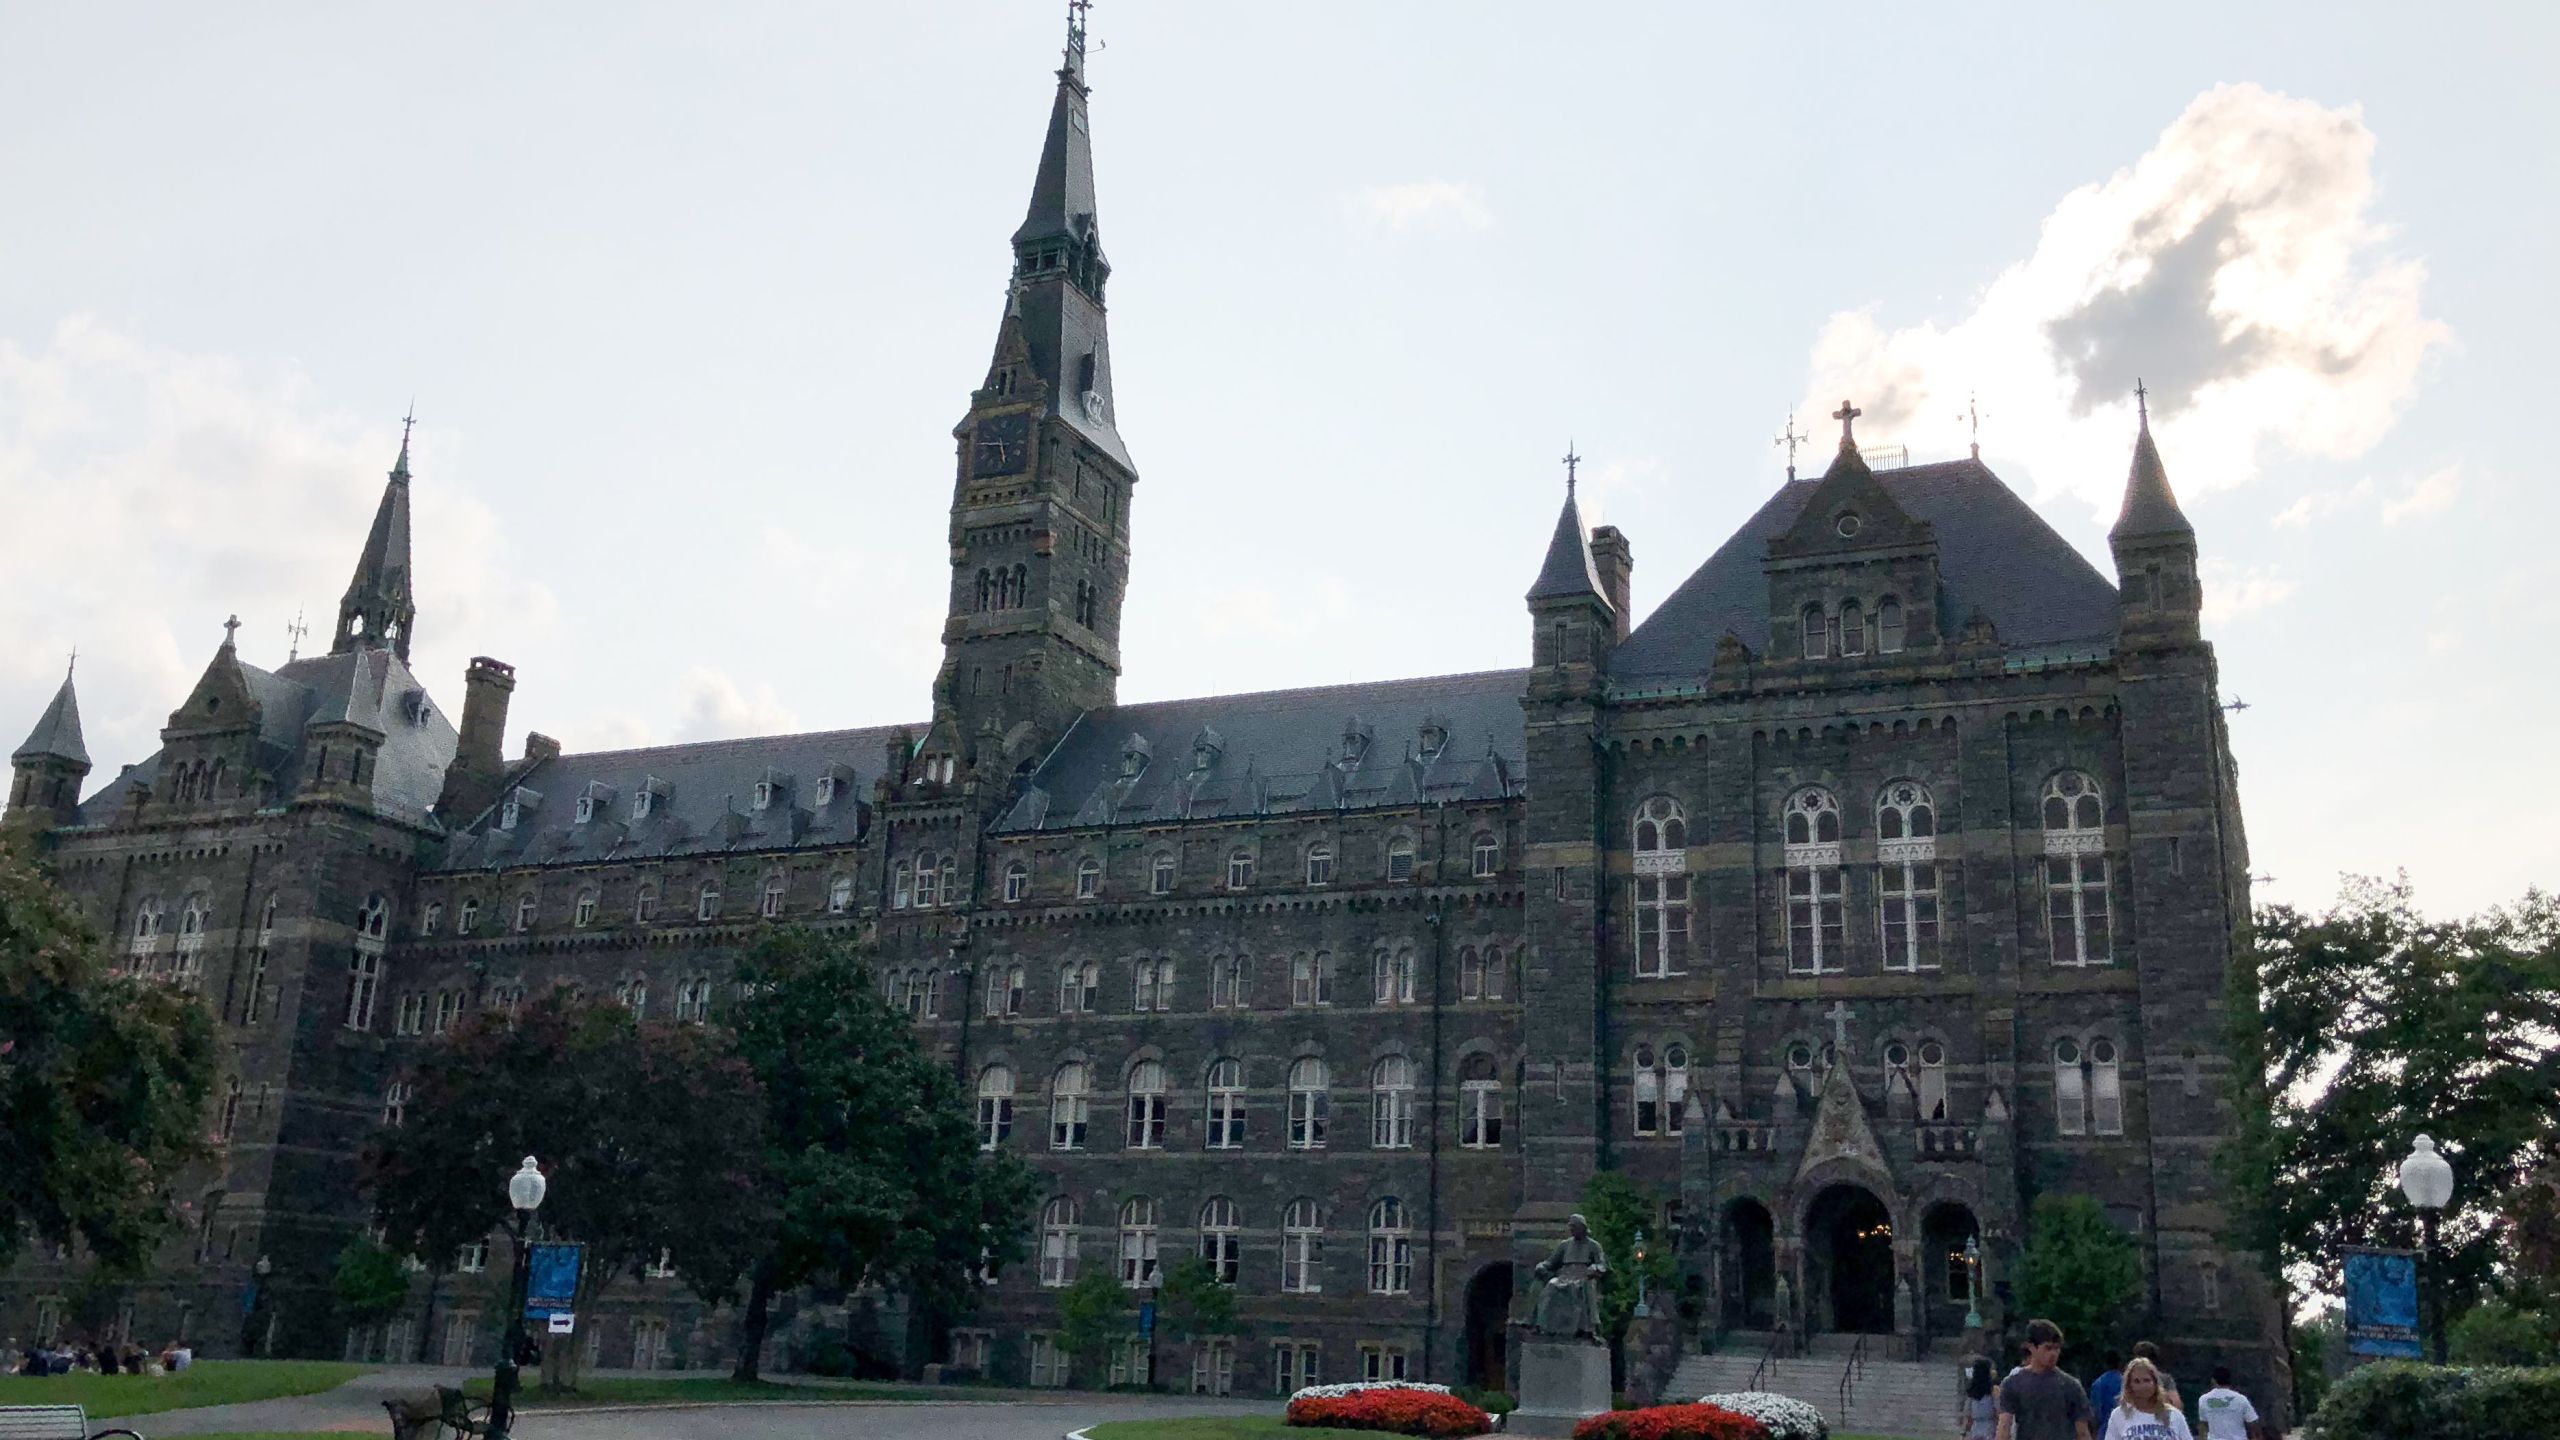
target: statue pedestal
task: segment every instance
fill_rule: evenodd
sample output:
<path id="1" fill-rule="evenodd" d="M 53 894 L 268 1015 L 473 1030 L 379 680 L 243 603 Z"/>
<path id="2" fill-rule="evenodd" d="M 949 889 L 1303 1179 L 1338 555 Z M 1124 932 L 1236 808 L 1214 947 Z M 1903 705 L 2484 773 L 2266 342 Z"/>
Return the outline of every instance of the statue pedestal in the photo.
<path id="1" fill-rule="evenodd" d="M 1535 1436 L 1569 1436 L 1580 1420 L 1611 1410 L 1612 1399 L 1609 1351 L 1605 1345 L 1532 1336 L 1522 1343 L 1519 1358 L 1519 1407 L 1507 1418 L 1506 1433 Z"/>

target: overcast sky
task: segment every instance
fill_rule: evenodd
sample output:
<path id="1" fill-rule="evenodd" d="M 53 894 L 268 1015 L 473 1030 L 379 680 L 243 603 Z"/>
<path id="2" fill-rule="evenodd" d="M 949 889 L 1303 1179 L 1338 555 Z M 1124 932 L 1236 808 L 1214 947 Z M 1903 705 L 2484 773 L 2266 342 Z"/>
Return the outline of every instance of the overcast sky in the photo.
<path id="1" fill-rule="evenodd" d="M 2410 871 L 2428 910 L 2473 910 L 2553 879 L 2560 507 L 2550 475 L 2558 36 L 2550 6 L 2264 6 L 1766 7 L 1303 3 L 1285 7 L 1103 0 L 1090 70 L 1120 423 L 1140 468 L 1122 697 L 1158 698 L 1519 665 L 1526 589 L 1553 519 L 1567 440 L 1581 449 L 1589 507 L 1630 534 L 1641 616 L 1781 481 L 1786 417 L 1823 436 L 1843 394 L 1867 409 L 1861 435 L 1925 461 L 1962 454 L 1975 397 L 1984 458 L 2102 568 L 2144 377 L 2169 470 L 2198 532 L 2242 779 L 2260 897 L 2325 904 L 2342 872 Z M 1063 7 L 1040 3 L 110 6 L 15 0 L 0 10 L 0 713 L 14 744 L 77 648 L 95 782 L 143 756 L 237 611 L 245 659 L 281 664 L 298 608 L 322 645 L 414 395 L 420 670 L 450 711 L 471 654 L 518 665 L 513 721 L 584 748 L 923 718 L 938 646 L 953 426 L 985 364 L 1053 85 Z"/>

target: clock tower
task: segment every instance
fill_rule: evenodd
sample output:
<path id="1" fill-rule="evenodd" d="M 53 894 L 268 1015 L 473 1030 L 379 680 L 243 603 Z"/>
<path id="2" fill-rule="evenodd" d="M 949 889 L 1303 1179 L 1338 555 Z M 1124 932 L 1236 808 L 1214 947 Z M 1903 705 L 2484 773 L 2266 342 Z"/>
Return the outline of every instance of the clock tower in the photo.
<path id="1" fill-rule="evenodd" d="M 1129 558 L 1129 509 L 1136 473 L 1115 424 L 1104 293 L 1110 269 L 1101 246 L 1091 157 L 1082 6 L 1072 7 L 1067 46 L 1027 215 L 1012 237 L 1012 279 L 991 365 L 954 432 L 957 456 L 949 537 L 952 579 L 930 749 L 951 748 L 977 773 L 998 778 L 1044 750 L 1085 709 L 1113 704 L 1119 670 L 1119 621 Z"/>

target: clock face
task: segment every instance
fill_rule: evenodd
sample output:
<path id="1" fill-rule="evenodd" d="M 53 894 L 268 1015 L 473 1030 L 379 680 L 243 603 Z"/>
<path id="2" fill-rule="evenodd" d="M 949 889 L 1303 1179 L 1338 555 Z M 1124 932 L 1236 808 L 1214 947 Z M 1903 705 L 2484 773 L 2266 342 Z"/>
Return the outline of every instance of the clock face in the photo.
<path id="1" fill-rule="evenodd" d="M 1026 468 L 1030 457 L 1030 417 L 1025 413 L 988 417 L 978 422 L 973 435 L 974 456 L 972 470 L 973 476 L 986 477 L 1016 473 Z"/>

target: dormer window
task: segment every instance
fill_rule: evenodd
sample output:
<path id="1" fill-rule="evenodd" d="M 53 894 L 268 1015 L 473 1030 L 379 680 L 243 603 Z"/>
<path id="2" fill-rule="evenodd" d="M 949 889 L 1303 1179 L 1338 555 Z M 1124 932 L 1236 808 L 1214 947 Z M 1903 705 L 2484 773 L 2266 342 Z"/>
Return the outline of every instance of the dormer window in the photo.
<path id="1" fill-rule="evenodd" d="M 1121 758 L 1121 776 L 1126 779 L 1133 779 L 1143 774 L 1151 758 L 1151 748 L 1143 736 L 1131 734 L 1124 745 Z"/>
<path id="2" fill-rule="evenodd" d="M 635 792 L 632 803 L 631 816 L 634 822 L 645 820 L 651 813 L 654 797 L 652 792 L 645 788 Z"/>
<path id="3" fill-rule="evenodd" d="M 769 808 L 773 800 L 775 787 L 772 782 L 759 779 L 752 788 L 752 808 L 757 811 L 763 811 Z"/>
<path id="4" fill-rule="evenodd" d="M 1361 762 L 1368 747 L 1370 737 L 1368 731 L 1355 717 L 1346 727 L 1342 737 L 1342 763 L 1347 766 L 1355 766 Z"/>
<path id="5" fill-rule="evenodd" d="M 517 826 L 521 815 L 521 806 L 519 801 L 512 793 L 502 805 L 499 818 L 499 829 L 512 832 Z"/>
<path id="6" fill-rule="evenodd" d="M 823 807 L 831 804 L 835 796 L 836 780 L 832 775 L 818 777 L 815 788 L 814 803 L 818 806 Z"/>
<path id="7" fill-rule="evenodd" d="M 1445 748 L 1448 736 L 1445 727 L 1435 723 L 1423 726 L 1420 735 L 1420 758 L 1427 761 L 1436 759 Z"/>
<path id="8" fill-rule="evenodd" d="M 1221 758 L 1223 750 L 1222 737 L 1213 729 L 1205 728 L 1194 738 L 1192 753 L 1192 768 L 1195 775 L 1203 774 L 1215 767 Z"/>
<path id="9" fill-rule="evenodd" d="M 577 823 L 584 824 L 592 822 L 594 815 L 594 799 L 588 796 L 580 796 L 575 803 L 575 819 Z"/>

